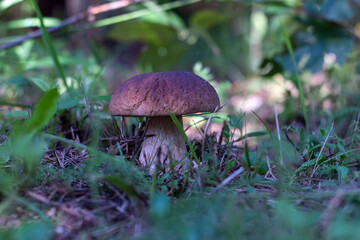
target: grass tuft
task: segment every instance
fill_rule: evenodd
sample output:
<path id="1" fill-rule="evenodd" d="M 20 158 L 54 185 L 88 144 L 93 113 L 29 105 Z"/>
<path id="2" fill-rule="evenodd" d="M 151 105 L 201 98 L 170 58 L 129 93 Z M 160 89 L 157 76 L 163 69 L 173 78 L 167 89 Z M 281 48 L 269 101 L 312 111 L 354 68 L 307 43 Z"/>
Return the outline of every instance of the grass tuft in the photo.
<path id="1" fill-rule="evenodd" d="M 57 70 L 67 90 L 69 90 L 70 89 L 67 83 L 63 68 L 62 67 L 59 60 L 58 56 L 52 41 L 49 33 L 48 32 L 44 22 L 44 19 L 41 12 L 36 0 L 30 0 L 38 18 L 40 22 L 40 24 L 42 31 L 42 37 L 50 53 Z"/>

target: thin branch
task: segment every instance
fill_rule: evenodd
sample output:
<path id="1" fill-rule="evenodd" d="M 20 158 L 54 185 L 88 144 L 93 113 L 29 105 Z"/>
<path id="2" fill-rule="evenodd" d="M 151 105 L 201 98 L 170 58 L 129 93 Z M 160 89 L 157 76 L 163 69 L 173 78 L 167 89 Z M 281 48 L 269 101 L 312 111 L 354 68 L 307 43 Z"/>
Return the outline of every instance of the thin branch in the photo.
<path id="1" fill-rule="evenodd" d="M 239 169 L 234 172 L 220 183 L 210 194 L 211 195 L 215 194 L 218 191 L 228 184 L 235 178 L 239 175 L 245 170 L 243 169 L 245 168 L 241 167 Z"/>
<path id="2" fill-rule="evenodd" d="M 265 175 L 264 178 L 267 178 L 268 175 L 271 175 L 273 180 L 276 181 L 277 179 L 274 174 L 273 175 L 272 168 L 270 162 L 270 160 L 268 156 L 266 156 L 267 165 L 269 170 L 268 171 Z"/>
<path id="3" fill-rule="evenodd" d="M 206 140 L 207 132 L 211 122 L 213 115 L 217 112 L 219 107 L 216 107 L 216 108 L 213 113 L 212 113 L 208 119 L 208 121 L 206 123 L 203 135 L 202 144 L 201 153 L 202 151 L 202 158 L 204 161 L 204 155 Z"/>
<path id="4" fill-rule="evenodd" d="M 275 116 L 277 131 L 279 144 L 280 158 L 280 164 L 283 165 L 284 165 L 283 159 L 282 148 L 281 139 L 280 130 L 278 118 L 278 114 L 276 104 L 274 106 Z"/>
<path id="5" fill-rule="evenodd" d="M 143 1 L 141 0 L 120 0 L 113 2 L 95 6 L 91 6 L 85 11 L 70 17 L 62 21 L 58 26 L 49 28 L 47 30 L 49 33 L 57 31 L 65 27 L 84 20 L 93 21 L 95 20 L 95 15 L 117 9 L 123 8 L 135 3 Z M 16 46 L 28 40 L 40 37 L 42 36 L 42 32 L 41 29 L 34 31 L 27 34 L 19 37 L 12 41 L 0 45 L 0 51 Z"/>

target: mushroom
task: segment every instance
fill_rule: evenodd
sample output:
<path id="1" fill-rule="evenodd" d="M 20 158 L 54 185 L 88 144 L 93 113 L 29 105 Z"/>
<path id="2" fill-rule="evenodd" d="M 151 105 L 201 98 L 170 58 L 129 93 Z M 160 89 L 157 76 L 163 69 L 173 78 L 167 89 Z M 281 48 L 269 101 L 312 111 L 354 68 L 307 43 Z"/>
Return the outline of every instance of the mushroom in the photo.
<path id="1" fill-rule="evenodd" d="M 150 167 L 150 172 L 154 170 L 155 163 L 154 159 L 159 157 L 160 163 L 164 164 L 169 163 L 169 159 L 184 162 L 177 165 L 176 170 L 188 164 L 187 151 L 185 141 L 168 113 L 173 112 L 182 126 L 182 115 L 200 112 L 213 112 L 220 103 L 218 96 L 215 90 L 207 81 L 192 73 L 177 71 L 172 72 L 162 72 L 148 73 L 137 75 L 120 84 L 112 96 L 109 106 L 110 113 L 114 116 L 144 116 L 148 118 L 149 122 L 148 128 L 146 134 L 150 137 L 145 137 L 139 158 L 141 165 Z M 161 151 L 158 151 L 159 147 Z"/>

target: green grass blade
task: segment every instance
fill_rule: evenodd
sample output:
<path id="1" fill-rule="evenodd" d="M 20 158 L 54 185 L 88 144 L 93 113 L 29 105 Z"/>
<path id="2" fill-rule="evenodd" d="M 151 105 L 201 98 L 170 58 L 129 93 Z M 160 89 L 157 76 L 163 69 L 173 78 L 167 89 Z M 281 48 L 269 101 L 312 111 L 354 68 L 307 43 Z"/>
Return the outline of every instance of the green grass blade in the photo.
<path id="1" fill-rule="evenodd" d="M 176 8 L 195 3 L 201 1 L 199 0 L 182 0 L 184 1 L 180 1 L 170 2 L 165 4 L 159 5 L 158 11 L 152 11 L 148 9 L 143 9 L 129 13 L 101 20 L 95 22 L 94 27 L 102 27 L 122 22 L 139 18 L 143 17 L 148 15 L 155 14 L 158 12 L 165 11 Z"/>
<path id="2" fill-rule="evenodd" d="M 138 192 L 134 186 L 132 184 L 125 181 L 124 180 L 121 176 L 114 175 L 110 175 L 103 178 L 103 180 L 104 180 L 112 184 L 119 189 L 120 189 L 126 193 L 129 197 L 136 197 L 140 199 L 141 201 L 142 196 Z"/>
<path id="3" fill-rule="evenodd" d="M 294 52 L 288 35 L 282 22 L 280 22 L 282 32 L 283 38 L 284 36 L 285 43 L 290 54 L 295 70 L 295 76 L 297 84 L 297 86 L 299 90 L 299 95 L 302 107 L 302 111 L 304 116 L 307 132 L 309 132 L 309 125 L 307 113 L 306 108 L 305 100 L 302 83 L 299 76 L 297 65 L 295 58 Z"/>
<path id="4" fill-rule="evenodd" d="M 154 196 L 156 192 L 156 189 L 158 177 L 158 165 L 156 162 L 154 172 L 152 178 L 152 180 L 150 188 L 150 196 Z"/>
<path id="5" fill-rule="evenodd" d="M 171 112 L 169 112 L 169 114 L 180 133 L 184 139 L 186 143 L 190 149 L 191 154 L 192 156 L 195 160 L 197 164 L 199 169 L 201 169 L 200 162 L 196 154 L 193 146 L 189 140 L 181 124 L 175 115 Z"/>
<path id="6" fill-rule="evenodd" d="M 245 145 L 244 149 L 245 153 L 245 158 L 247 165 L 248 168 L 252 167 L 251 166 L 250 157 L 248 143 L 249 142 L 245 141 Z"/>
<path id="7" fill-rule="evenodd" d="M 273 140 L 273 137 L 271 132 L 269 128 L 265 122 L 258 116 L 256 112 L 252 111 L 255 115 L 262 123 L 265 127 L 271 139 Z"/>
<path id="8" fill-rule="evenodd" d="M 14 201 L 25 207 L 31 211 L 39 215 L 42 220 L 46 222 L 50 222 L 50 221 L 49 217 L 45 214 L 44 213 L 36 204 L 32 203 L 25 198 L 16 196 L 14 196 Z"/>
<path id="9" fill-rule="evenodd" d="M 45 43 L 49 50 L 52 57 L 54 63 L 63 81 L 66 88 L 67 89 L 69 89 L 69 87 L 66 81 L 66 78 L 62 67 L 60 63 L 55 49 L 52 42 L 49 34 L 44 23 L 44 20 L 41 12 L 36 0 L 30 0 L 33 6 L 37 16 L 40 22 L 40 24 L 42 32 L 42 36 Z"/>

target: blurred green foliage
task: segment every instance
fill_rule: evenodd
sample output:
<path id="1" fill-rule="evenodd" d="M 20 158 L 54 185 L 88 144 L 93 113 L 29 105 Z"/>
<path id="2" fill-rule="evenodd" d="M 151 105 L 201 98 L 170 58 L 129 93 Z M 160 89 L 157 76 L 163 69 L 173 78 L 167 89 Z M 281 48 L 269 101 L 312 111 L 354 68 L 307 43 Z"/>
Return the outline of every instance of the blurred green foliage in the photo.
<path id="1" fill-rule="evenodd" d="M 0 239 L 24 239 L 30 235 L 38 239 L 53 239 L 56 219 L 50 219 L 42 212 L 47 206 L 39 206 L 26 198 L 26 190 L 40 185 L 51 184 L 54 179 L 70 184 L 74 181 L 85 181 L 90 187 L 90 199 L 100 200 L 113 188 L 125 195 L 133 211 L 129 224 L 136 227 L 138 218 L 146 223 L 138 239 L 358 239 L 359 201 L 358 197 L 360 129 L 359 125 L 360 21 L 360 0 L 273 1 L 269 0 L 207 1 L 165 1 L 161 0 L 133 4 L 121 10 L 99 16 L 92 22 L 79 22 L 39 39 L 26 40 L 16 47 L 0 50 L 0 216 L 8 216 L 16 203 L 41 216 L 40 221 L 24 217 L 16 228 L 0 226 Z M 231 104 L 214 115 L 213 122 L 224 124 L 218 138 L 209 135 L 204 144 L 189 140 L 174 115 L 174 120 L 187 141 L 192 156 L 199 167 L 186 176 L 176 176 L 168 172 L 156 179 L 134 165 L 135 153 L 124 154 L 126 149 L 119 144 L 114 148 L 107 140 L 118 133 L 111 127 L 107 104 L 114 89 L 120 82 L 139 72 L 177 70 L 193 71 L 214 85 L 223 103 L 234 95 L 247 96 L 258 91 L 248 93 L 247 84 L 261 82 L 263 88 L 268 88 L 267 82 L 282 82 L 284 86 L 278 133 L 272 116 L 263 117 L 263 108 L 247 115 Z M 61 20 L 52 16 L 44 16 L 36 9 L 36 1 L 7 0 L 0 2 L 0 44 L 9 42 L 33 30 L 57 25 Z M 88 152 L 89 157 L 77 166 L 57 168 L 44 161 L 44 154 L 54 152 L 56 147 Z M 143 126 L 143 119 L 131 119 L 125 129 L 140 131 Z M 340 199 L 343 205 L 331 206 L 338 187 L 348 190 Z M 108 227 L 108 222 L 101 221 L 81 233 L 86 237 L 94 230 Z M 134 236 L 126 230 L 115 234 L 115 238 Z M 227 178 L 241 166 L 245 170 L 233 179 Z M 231 182 L 214 195 L 213 190 L 227 180 Z M 259 130 L 249 130 L 249 123 L 261 125 Z M 318 76 L 322 76 L 320 83 L 315 83 Z M 203 123 L 209 116 L 200 116 Z M 273 94 L 275 89 L 264 89 Z M 304 93 L 298 93 L 303 86 Z"/>

